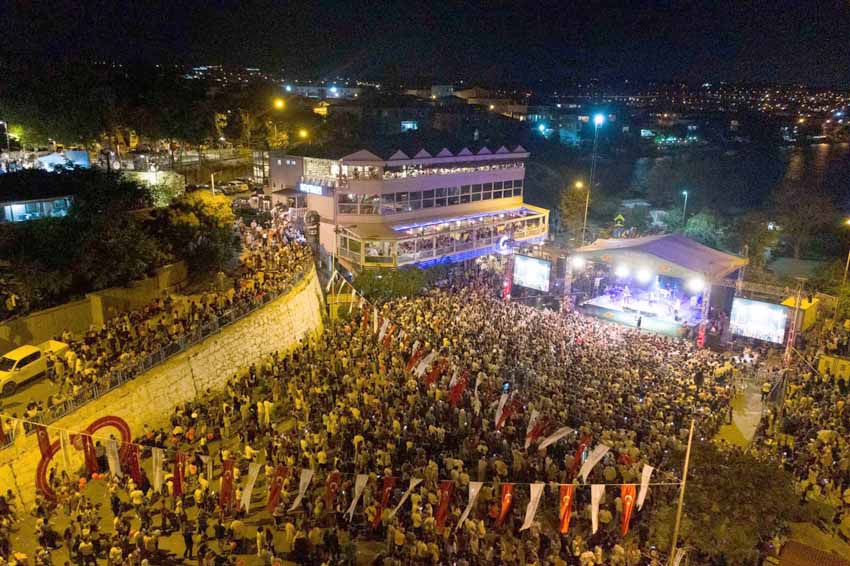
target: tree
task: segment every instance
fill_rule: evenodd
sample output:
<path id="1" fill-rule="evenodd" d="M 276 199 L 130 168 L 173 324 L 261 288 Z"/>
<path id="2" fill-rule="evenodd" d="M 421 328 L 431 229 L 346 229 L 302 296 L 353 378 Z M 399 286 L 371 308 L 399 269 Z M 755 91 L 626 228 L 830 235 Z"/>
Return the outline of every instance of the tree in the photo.
<path id="1" fill-rule="evenodd" d="M 587 194 L 584 189 L 579 189 L 572 186 L 564 186 L 561 191 L 559 204 L 558 208 L 562 230 L 566 231 L 574 235 L 580 239 L 582 235 L 581 233 L 584 223 L 584 214 L 585 214 Z"/>
<path id="2" fill-rule="evenodd" d="M 749 266 L 759 270 L 765 267 L 769 250 L 775 248 L 778 242 L 778 233 L 770 223 L 767 214 L 761 211 L 749 211 L 735 220 L 729 235 L 729 242 L 733 250 L 743 254 L 745 246 L 749 260 Z"/>
<path id="3" fill-rule="evenodd" d="M 682 518 L 679 546 L 691 546 L 697 555 L 691 557 L 691 564 L 757 564 L 759 546 L 783 530 L 787 523 L 799 515 L 798 497 L 795 493 L 793 476 L 773 462 L 763 460 L 739 450 L 719 447 L 711 442 L 698 442 L 693 446 Z M 668 502 L 656 504 L 650 522 L 650 543 L 664 549 L 669 548 L 675 520 L 676 500 L 672 497 Z"/>
<path id="4" fill-rule="evenodd" d="M 685 235 L 703 244 L 716 249 L 722 249 L 726 248 L 727 241 L 726 234 L 727 228 L 724 222 L 712 211 L 707 209 L 704 209 L 696 214 L 688 218 L 684 230 Z"/>
<path id="5" fill-rule="evenodd" d="M 382 302 L 402 297 L 412 297 L 418 295 L 426 285 L 428 278 L 427 272 L 418 268 L 405 268 L 390 270 L 377 269 L 371 270 L 364 270 L 355 277 L 353 284 L 365 297 L 371 300 Z"/>
<path id="6" fill-rule="evenodd" d="M 782 237 L 791 248 L 794 259 L 799 259 L 806 245 L 814 233 L 829 223 L 835 215 L 833 203 L 820 188 L 807 187 L 797 183 L 790 182 L 783 185 L 775 196 L 775 212 L 778 219 Z"/>

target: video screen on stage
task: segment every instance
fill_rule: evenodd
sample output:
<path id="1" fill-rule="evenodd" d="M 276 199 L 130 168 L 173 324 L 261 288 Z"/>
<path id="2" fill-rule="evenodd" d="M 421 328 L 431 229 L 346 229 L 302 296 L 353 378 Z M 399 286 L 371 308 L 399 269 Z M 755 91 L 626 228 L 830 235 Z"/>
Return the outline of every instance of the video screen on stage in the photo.
<path id="1" fill-rule="evenodd" d="M 784 342 L 788 311 L 786 307 L 775 304 L 739 298 L 734 298 L 731 313 L 730 329 L 733 334 L 779 344 Z"/>
<path id="2" fill-rule="evenodd" d="M 520 255 L 515 256 L 513 275 L 513 283 L 517 285 L 545 292 L 549 292 L 551 266 L 551 262 L 546 260 Z"/>

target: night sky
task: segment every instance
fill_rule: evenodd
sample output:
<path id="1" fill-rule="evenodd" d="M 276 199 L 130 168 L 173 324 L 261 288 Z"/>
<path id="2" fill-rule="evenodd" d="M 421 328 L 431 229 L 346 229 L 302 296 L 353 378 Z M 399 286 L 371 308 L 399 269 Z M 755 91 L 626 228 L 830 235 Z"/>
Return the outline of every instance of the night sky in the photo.
<path id="1" fill-rule="evenodd" d="M 598 78 L 605 80 L 767 81 L 850 86 L 850 4 L 847 0 L 623 2 L 514 2 L 468 3 L 441 1 L 382 2 L 162 1 L 13 1 L 5 5 L 3 50 L 13 57 L 44 57 L 55 61 L 104 59 L 122 62 L 250 65 L 321 77 L 348 76 L 382 78 L 453 80 L 462 78 L 503 82 Z"/>

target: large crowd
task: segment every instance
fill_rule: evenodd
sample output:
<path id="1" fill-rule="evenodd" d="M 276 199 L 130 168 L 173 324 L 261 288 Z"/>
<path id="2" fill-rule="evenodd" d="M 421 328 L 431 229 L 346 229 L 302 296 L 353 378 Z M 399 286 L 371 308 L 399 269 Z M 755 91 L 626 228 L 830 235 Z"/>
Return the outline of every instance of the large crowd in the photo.
<path id="1" fill-rule="evenodd" d="M 287 557 L 300 564 L 353 564 L 355 553 L 373 549 L 375 564 L 503 564 L 507 565 L 642 564 L 659 560 L 644 543 L 647 526 L 636 513 L 629 537 L 619 534 L 622 505 L 616 483 L 639 483 L 644 463 L 656 467 L 656 477 L 674 486 L 651 488 L 647 502 L 674 495 L 679 473 L 676 456 L 684 446 L 691 417 L 696 417 L 698 435 L 712 437 L 729 413 L 730 385 L 716 376 L 721 358 L 688 342 L 601 322 L 574 312 L 549 312 L 498 299 L 489 284 L 476 279 L 452 289 L 436 289 L 419 298 L 395 300 L 380 307 L 380 314 L 393 322 L 389 341 L 374 331 L 375 308 L 355 309 L 352 320 L 332 326 L 323 335 L 288 352 L 276 354 L 232 377 L 224 391 L 207 393 L 175 410 L 165 428 L 146 428 L 138 443 L 191 454 L 184 497 L 174 497 L 171 473 L 160 493 L 152 489 L 149 470 L 141 484 L 108 476 L 105 496 L 73 474 L 55 470 L 50 477 L 59 503 L 40 499 L 33 512 L 39 517 L 39 555 L 46 557 L 51 546 L 61 546 L 78 563 L 95 563 L 98 556 L 113 564 L 166 563 L 175 551 L 206 564 L 221 563 L 251 553 L 261 563 Z M 612 448 L 594 470 L 587 482 L 612 484 L 601 506 L 598 532 L 590 532 L 588 489 L 576 488 L 574 516 L 567 536 L 560 535 L 551 494 L 545 497 L 532 528 L 519 532 L 528 498 L 527 482 L 576 482 L 577 448 L 600 443 Z M 235 460 L 240 491 L 250 463 L 263 464 L 250 510 L 222 510 L 218 496 L 222 461 Z M 543 451 L 525 448 L 528 419 L 535 410 L 550 429 L 569 426 L 576 431 Z M 422 354 L 433 351 L 446 361 L 445 370 L 431 385 L 407 367 L 414 347 Z M 279 502 L 268 517 L 263 510 L 277 465 L 289 470 Z M 444 528 L 436 527 L 441 480 L 451 480 L 454 491 Z M 484 481 L 475 511 L 458 527 L 470 481 Z M 302 467 L 316 472 L 301 506 L 290 512 Z M 370 478 L 352 520 L 346 517 L 356 473 Z M 503 483 L 516 483 L 515 497 L 502 526 L 496 526 Z M 450 383 L 462 372 L 469 383 L 455 408 L 447 399 Z M 412 478 L 423 479 L 396 516 L 390 513 Z M 342 486 L 335 498 L 326 497 L 327 476 L 339 472 Z M 388 505 L 382 508 L 382 485 L 385 477 L 398 478 Z M 494 416 L 503 393 L 509 393 L 508 415 L 498 427 Z M 109 504 L 115 517 L 107 529 L 98 518 Z M 212 478 L 203 457 L 214 461 Z"/>

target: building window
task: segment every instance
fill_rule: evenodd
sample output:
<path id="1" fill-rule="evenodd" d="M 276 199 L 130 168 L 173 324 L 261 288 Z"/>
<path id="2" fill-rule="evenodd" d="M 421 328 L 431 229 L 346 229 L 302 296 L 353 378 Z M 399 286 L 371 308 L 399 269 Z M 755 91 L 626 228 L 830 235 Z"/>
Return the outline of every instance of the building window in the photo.
<path id="1" fill-rule="evenodd" d="M 414 131 L 418 130 L 418 121 L 401 121 L 401 131 L 404 132 L 410 131 Z"/>
<path id="2" fill-rule="evenodd" d="M 436 198 L 435 201 L 435 207 L 445 207 L 446 205 L 446 198 Z"/>
<path id="3" fill-rule="evenodd" d="M 471 189 L 470 185 L 464 185 L 462 186 L 461 187 L 461 194 L 464 195 L 469 194 Z"/>

